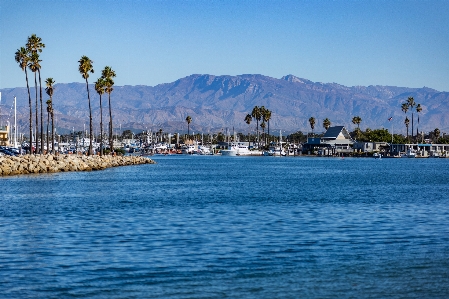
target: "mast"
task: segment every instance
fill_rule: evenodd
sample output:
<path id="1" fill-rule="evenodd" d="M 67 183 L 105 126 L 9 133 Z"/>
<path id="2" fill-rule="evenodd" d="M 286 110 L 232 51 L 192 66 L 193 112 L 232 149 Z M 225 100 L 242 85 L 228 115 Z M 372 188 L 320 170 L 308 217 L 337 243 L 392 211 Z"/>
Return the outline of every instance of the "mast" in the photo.
<path id="1" fill-rule="evenodd" d="M 14 95 L 14 148 L 17 148 L 17 121 L 16 104 L 16 98 Z"/>

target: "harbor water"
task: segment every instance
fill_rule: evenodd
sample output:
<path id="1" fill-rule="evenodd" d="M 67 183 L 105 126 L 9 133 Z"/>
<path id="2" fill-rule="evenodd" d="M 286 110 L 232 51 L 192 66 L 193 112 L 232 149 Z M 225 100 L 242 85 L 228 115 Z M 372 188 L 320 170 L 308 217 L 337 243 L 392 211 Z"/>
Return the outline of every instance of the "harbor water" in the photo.
<path id="1" fill-rule="evenodd" d="M 400 159 L 269 157 L 234 157 L 172 155 L 152 157 L 158 164 L 112 168 L 101 171 L 0 177 L 0 298 L 449 298 L 449 159 Z"/>

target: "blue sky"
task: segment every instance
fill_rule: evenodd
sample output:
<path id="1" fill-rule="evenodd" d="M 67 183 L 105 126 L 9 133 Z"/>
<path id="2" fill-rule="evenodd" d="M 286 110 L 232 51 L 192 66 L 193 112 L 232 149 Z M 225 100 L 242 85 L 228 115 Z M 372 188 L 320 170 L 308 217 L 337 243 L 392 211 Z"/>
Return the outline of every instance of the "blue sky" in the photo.
<path id="1" fill-rule="evenodd" d="M 84 82 L 78 71 L 78 61 L 83 54 L 94 60 L 95 73 L 91 75 L 90 82 L 96 81 L 105 65 L 111 66 L 117 72 L 116 85 L 154 85 L 171 82 L 191 74 L 234 75 L 245 74 L 261 74 L 277 78 L 290 74 L 318 82 L 334 82 L 348 86 L 363 85 L 386 85 L 410 87 L 429 87 L 442 91 L 449 91 L 449 1 L 328 1 L 248 0 L 236 1 L 196 0 L 184 1 L 156 0 L 152 1 L 138 0 L 98 1 L 74 0 L 54 1 L 36 0 L 32 1 L 2 0 L 0 6 L 0 88 L 25 87 L 24 74 L 14 60 L 14 52 L 26 43 L 27 37 L 35 32 L 47 46 L 41 54 L 42 78 L 53 77 L 57 83 Z"/>

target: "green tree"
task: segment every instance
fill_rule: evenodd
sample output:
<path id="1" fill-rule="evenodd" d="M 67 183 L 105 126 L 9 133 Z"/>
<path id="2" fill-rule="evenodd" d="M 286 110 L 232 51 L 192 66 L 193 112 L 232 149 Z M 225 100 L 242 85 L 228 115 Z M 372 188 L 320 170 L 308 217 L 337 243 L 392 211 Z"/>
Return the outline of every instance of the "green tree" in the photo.
<path id="1" fill-rule="evenodd" d="M 408 118 L 407 116 L 404 122 L 405 125 L 407 130 L 407 139 L 409 143 L 409 133 L 408 135 L 409 131 L 409 127 L 410 121 Z"/>
<path id="2" fill-rule="evenodd" d="M 109 116 L 109 144 L 111 152 L 113 152 L 114 151 L 113 146 L 113 122 L 112 118 L 111 97 L 111 93 L 113 90 L 114 81 L 112 79 L 116 77 L 116 73 L 108 66 L 107 66 L 103 69 L 102 73 L 102 77 L 104 80 L 105 87 L 108 94 Z"/>
<path id="3" fill-rule="evenodd" d="M 360 127 L 359 126 L 362 120 L 360 116 L 354 116 L 352 119 L 352 123 L 355 124 L 357 124 L 357 138 L 359 137 L 360 129 Z"/>
<path id="4" fill-rule="evenodd" d="M 268 110 L 269 109 L 264 108 L 262 116 L 262 120 L 267 123 L 267 128 L 268 138 L 270 135 L 270 122 L 272 115 L 272 111 Z"/>
<path id="5" fill-rule="evenodd" d="M 327 118 L 325 119 L 324 119 L 323 123 L 323 127 L 327 130 L 331 125 L 331 121 Z"/>
<path id="6" fill-rule="evenodd" d="M 28 66 L 30 70 L 34 73 L 35 89 L 35 132 L 36 130 L 35 137 L 35 143 L 36 145 L 35 150 L 36 155 L 40 152 L 39 147 L 39 127 L 38 96 L 38 95 L 37 72 L 40 67 L 39 61 L 39 55 L 36 53 L 32 53 L 29 58 L 29 62 Z"/>
<path id="7" fill-rule="evenodd" d="M 33 125 L 32 120 L 32 104 L 30 92 L 29 82 L 27 72 L 27 68 L 29 60 L 28 52 L 27 51 L 25 47 L 22 47 L 16 51 L 15 56 L 15 60 L 19 65 L 20 68 L 25 72 L 27 88 L 28 93 L 29 105 L 29 122 L 30 144 L 30 153 L 32 154 L 32 130 Z"/>
<path id="8" fill-rule="evenodd" d="M 45 90 L 47 94 L 50 98 L 47 102 L 47 112 L 49 111 L 51 119 L 51 128 L 52 132 L 51 136 L 52 144 L 52 151 L 51 151 L 54 155 L 55 151 L 55 143 L 54 116 L 54 112 L 52 98 L 54 91 L 54 87 L 55 81 L 51 78 L 47 78 L 45 82 L 46 84 L 46 88 Z M 47 127 L 47 131 L 48 133 L 48 129 Z M 48 149 L 48 144 L 47 147 Z"/>
<path id="9" fill-rule="evenodd" d="M 89 114 L 89 146 L 89 155 L 93 154 L 92 142 L 93 132 L 92 113 L 90 97 L 89 87 L 88 83 L 89 73 L 94 73 L 93 64 L 92 66 L 93 61 L 88 58 L 88 57 L 84 55 L 81 58 L 78 62 L 79 62 L 79 71 L 83 78 L 85 79 L 88 98 Z"/>
<path id="10" fill-rule="evenodd" d="M 249 125 L 247 126 L 249 126 L 252 120 L 252 118 L 251 114 L 247 114 L 245 117 L 244 121 Z M 248 131 L 248 143 L 250 140 L 250 128 Z"/>
<path id="11" fill-rule="evenodd" d="M 261 120 L 262 116 L 261 109 L 257 106 L 255 106 L 252 111 L 251 114 L 251 115 L 256 121 L 256 127 L 257 141 L 259 147 L 259 121 Z"/>
<path id="12" fill-rule="evenodd" d="M 98 94 L 99 94 L 100 114 L 100 156 L 103 156 L 103 151 L 104 153 L 103 146 L 104 148 L 103 139 L 103 120 L 102 101 L 102 95 L 106 92 L 105 87 L 105 79 L 101 77 L 100 76 L 95 83 L 95 89 Z"/>
<path id="13" fill-rule="evenodd" d="M 434 140 L 436 143 L 439 138 L 440 134 L 440 130 L 437 128 L 435 128 L 433 132 Z"/>
<path id="14" fill-rule="evenodd" d="M 422 108 L 421 104 L 417 104 L 416 108 L 417 116 L 417 129 L 416 133 L 418 137 L 419 133 L 419 129 L 418 129 L 420 121 L 419 114 L 420 113 L 422 112 Z"/>
<path id="15" fill-rule="evenodd" d="M 316 121 L 314 117 L 310 117 L 309 119 L 309 123 L 312 130 L 312 134 L 313 136 L 313 132 L 315 125 Z"/>
<path id="16" fill-rule="evenodd" d="M 413 109 L 416 105 L 416 104 L 413 97 L 408 97 L 407 102 L 406 102 L 412 113 L 411 125 L 412 127 L 411 134 L 413 140 L 414 128 L 414 116 Z"/>
<path id="17" fill-rule="evenodd" d="M 49 141 L 49 137 L 48 135 L 49 129 L 50 117 L 52 109 L 51 104 L 52 106 L 52 102 L 50 99 L 46 101 L 47 107 L 47 121 L 46 130 L 47 134 L 46 135 L 46 139 L 47 153 L 50 153 Z"/>
<path id="18" fill-rule="evenodd" d="M 38 131 L 37 99 L 37 91 L 36 74 L 37 71 L 38 75 L 39 81 L 40 99 L 40 127 L 41 149 L 42 153 L 44 147 L 43 128 L 43 103 L 42 88 L 41 73 L 40 71 L 41 67 L 38 53 L 41 53 L 43 48 L 45 48 L 45 44 L 42 43 L 42 39 L 36 36 L 36 34 L 32 34 L 28 39 L 27 46 L 26 44 L 28 50 L 31 55 L 30 59 L 35 73 L 36 97 L 36 143 L 37 145 L 37 136 L 39 136 Z M 36 145 L 36 151 L 38 152 L 38 148 Z"/>
<path id="19" fill-rule="evenodd" d="M 187 116 L 186 119 L 185 119 L 188 125 L 188 137 L 190 135 L 189 131 L 190 127 L 190 122 L 191 124 L 192 118 L 189 116 Z"/>

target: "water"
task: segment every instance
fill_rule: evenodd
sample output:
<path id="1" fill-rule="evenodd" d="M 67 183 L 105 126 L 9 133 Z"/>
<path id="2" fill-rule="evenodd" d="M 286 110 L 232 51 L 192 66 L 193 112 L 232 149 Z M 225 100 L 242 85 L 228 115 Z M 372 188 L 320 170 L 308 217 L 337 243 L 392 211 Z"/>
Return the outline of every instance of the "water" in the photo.
<path id="1" fill-rule="evenodd" d="M 154 158 L 159 164 L 114 168 L 96 172 L 46 174 L 0 178 L 0 298 L 313 298 L 449 298 L 449 159 L 362 159 L 198 156 L 161 156 Z"/>

